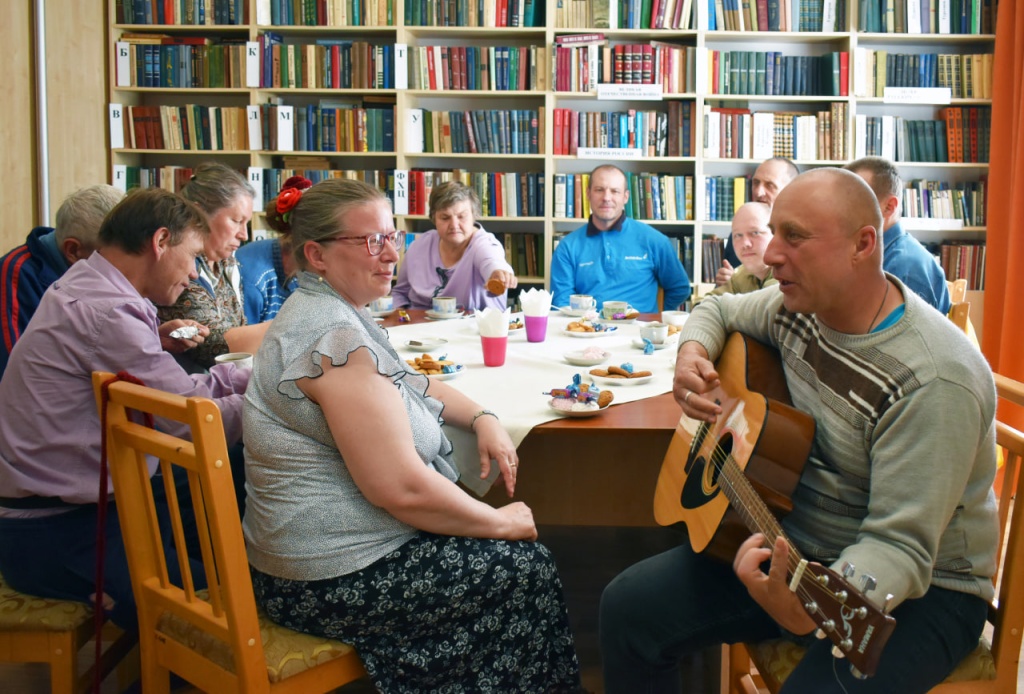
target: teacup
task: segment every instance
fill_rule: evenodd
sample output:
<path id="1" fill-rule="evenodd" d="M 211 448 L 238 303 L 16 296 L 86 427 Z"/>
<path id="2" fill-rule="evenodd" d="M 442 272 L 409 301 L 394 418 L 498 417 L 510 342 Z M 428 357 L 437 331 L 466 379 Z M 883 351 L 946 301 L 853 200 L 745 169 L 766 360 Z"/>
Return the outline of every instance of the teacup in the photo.
<path id="1" fill-rule="evenodd" d="M 663 344 L 667 339 L 669 326 L 665 323 L 654 322 L 644 325 L 640 330 L 641 337 L 655 344 Z"/>
<path id="2" fill-rule="evenodd" d="M 596 308 L 596 300 L 592 295 L 578 294 L 574 294 L 570 296 L 570 309 L 574 311 L 588 311 Z"/>
<path id="3" fill-rule="evenodd" d="M 390 294 L 386 296 L 382 297 L 375 300 L 370 303 L 370 309 L 374 312 L 378 312 L 391 311 L 393 308 L 393 298 Z"/>
<path id="4" fill-rule="evenodd" d="M 662 321 L 672 326 L 681 327 L 686 321 L 689 315 L 687 311 L 662 311 L 661 314 Z"/>
<path id="5" fill-rule="evenodd" d="M 457 308 L 457 301 L 456 297 L 444 296 L 433 297 L 432 304 L 432 308 L 435 313 L 440 314 L 448 314 L 455 313 Z"/>
<path id="6" fill-rule="evenodd" d="M 613 319 L 617 316 L 623 317 L 630 313 L 634 313 L 634 309 L 625 301 L 604 301 L 602 308 L 602 316 L 607 320 Z"/>
<path id="7" fill-rule="evenodd" d="M 215 363 L 232 363 L 241 368 L 247 367 L 252 369 L 253 363 L 253 354 L 244 352 L 232 352 L 219 355 L 215 358 Z"/>

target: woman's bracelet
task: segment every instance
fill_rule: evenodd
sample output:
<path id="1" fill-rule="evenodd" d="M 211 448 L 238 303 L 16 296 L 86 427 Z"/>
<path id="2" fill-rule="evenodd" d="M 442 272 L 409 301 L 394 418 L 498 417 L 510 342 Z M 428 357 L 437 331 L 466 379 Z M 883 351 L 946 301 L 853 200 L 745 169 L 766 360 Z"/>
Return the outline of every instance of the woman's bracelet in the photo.
<path id="1" fill-rule="evenodd" d="M 498 416 L 492 411 L 487 409 L 483 409 L 474 414 L 471 421 L 470 426 L 470 431 L 474 430 L 475 423 L 477 419 L 483 416 L 488 415 L 498 419 Z"/>

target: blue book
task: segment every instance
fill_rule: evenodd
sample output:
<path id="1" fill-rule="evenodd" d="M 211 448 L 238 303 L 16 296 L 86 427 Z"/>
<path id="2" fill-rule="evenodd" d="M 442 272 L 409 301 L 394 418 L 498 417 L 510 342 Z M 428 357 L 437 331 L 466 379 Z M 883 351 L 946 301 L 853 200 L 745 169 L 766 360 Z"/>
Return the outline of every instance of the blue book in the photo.
<path id="1" fill-rule="evenodd" d="M 568 174 L 570 175 L 566 175 L 566 217 L 572 218 L 576 216 L 574 201 L 575 199 L 575 190 L 574 175 Z"/>

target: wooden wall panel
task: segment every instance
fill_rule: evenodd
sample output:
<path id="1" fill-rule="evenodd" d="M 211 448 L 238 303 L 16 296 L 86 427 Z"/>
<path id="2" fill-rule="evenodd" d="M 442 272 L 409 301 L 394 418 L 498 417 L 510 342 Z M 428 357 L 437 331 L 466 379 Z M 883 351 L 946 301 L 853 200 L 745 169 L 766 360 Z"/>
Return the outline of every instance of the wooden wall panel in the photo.
<path id="1" fill-rule="evenodd" d="M 0 189 L 0 254 L 24 241 L 37 216 L 36 197 L 35 139 L 33 133 L 35 116 L 34 107 L 32 21 L 31 3 L 27 0 L 17 0 L 8 4 L 4 22 L 0 22 L 0 45 L 4 46 L 9 63 L 4 82 L 5 106 L 0 109 L 0 168 L 4 173 L 4 181 Z"/>

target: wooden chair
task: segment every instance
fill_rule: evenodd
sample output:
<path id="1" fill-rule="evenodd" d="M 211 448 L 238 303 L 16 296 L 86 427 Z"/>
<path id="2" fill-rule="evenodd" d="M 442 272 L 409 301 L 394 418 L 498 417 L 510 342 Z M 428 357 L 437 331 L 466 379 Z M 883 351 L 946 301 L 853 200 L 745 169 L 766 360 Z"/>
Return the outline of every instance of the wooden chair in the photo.
<path id="1" fill-rule="evenodd" d="M 1024 433 L 997 419 L 997 442 L 1004 452 L 1003 489 L 1015 492 L 1000 495 L 998 506 L 1000 533 L 997 570 L 997 596 L 995 604 L 990 606 L 988 621 L 992 629 L 991 644 L 983 637 L 974 652 L 967 656 L 944 682 L 931 690 L 932 694 L 999 694 L 1017 691 L 1019 662 L 1024 632 L 1024 509 L 1016 509 L 1013 502 L 1022 492 L 1021 460 L 1024 455 Z M 780 639 L 724 647 L 723 657 L 728 659 L 728 676 L 722 687 L 731 694 L 758 694 L 766 690 L 775 693 L 803 655 L 803 650 L 789 642 Z M 995 378 L 999 398 L 1024 406 L 1024 384 L 996 374 Z"/>
<path id="2" fill-rule="evenodd" d="M 956 304 L 965 301 L 967 289 L 967 280 L 963 278 L 951 281 L 946 281 L 952 304 Z"/>
<path id="3" fill-rule="evenodd" d="M 95 631 L 93 610 L 84 603 L 37 597 L 18 592 L 9 586 L 0 575 L 0 662 L 47 663 L 50 671 L 51 694 L 75 694 L 85 691 L 94 680 L 95 664 L 82 673 L 78 673 L 78 656 L 83 647 L 90 643 Z M 131 668 L 124 670 L 119 666 L 137 642 L 135 634 L 123 631 L 108 623 L 104 628 L 103 640 L 112 642 L 103 653 L 99 666 L 102 679 L 118 666 L 118 689 L 123 689 L 133 680 Z"/>
<path id="4" fill-rule="evenodd" d="M 215 402 L 205 398 L 187 398 L 124 382 L 110 384 L 107 405 L 103 405 L 103 384 L 113 376 L 94 372 L 93 383 L 102 418 L 105 408 L 107 449 L 138 613 L 143 692 L 150 694 L 168 693 L 170 672 L 174 672 L 206 692 L 327 692 L 366 675 L 358 655 L 349 644 L 299 633 L 273 624 L 256 608 L 220 412 Z M 187 561 L 181 563 L 181 586 L 171 583 L 156 516 L 146 456 L 157 458 L 165 480 L 171 480 L 173 467 L 187 471 L 208 590 L 198 591 Z M 191 430 L 191 442 L 130 421 L 127 409 L 186 424 Z M 180 507 L 174 484 L 166 484 L 173 539 L 178 556 L 187 556 Z"/>

